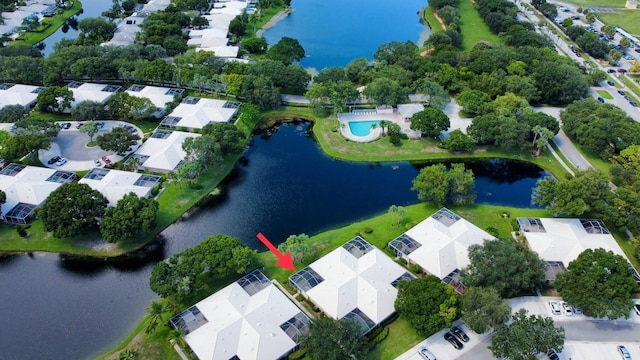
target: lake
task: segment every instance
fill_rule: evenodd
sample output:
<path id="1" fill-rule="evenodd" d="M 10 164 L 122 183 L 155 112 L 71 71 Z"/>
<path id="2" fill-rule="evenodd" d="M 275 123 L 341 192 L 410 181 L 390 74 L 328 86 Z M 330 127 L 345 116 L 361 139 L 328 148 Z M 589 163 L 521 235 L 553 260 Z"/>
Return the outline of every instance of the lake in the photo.
<path id="1" fill-rule="evenodd" d="M 255 135 L 253 146 L 246 152 L 246 165 L 239 166 L 226 182 L 224 195 L 217 201 L 191 214 L 187 220 L 174 223 L 161 234 L 162 243 L 145 257 L 125 262 L 93 262 L 65 260 L 54 254 L 17 255 L 0 259 L 0 324 L 0 346 L 4 359 L 79 359 L 93 357 L 115 346 L 131 331 L 144 315 L 146 306 L 156 296 L 149 290 L 148 282 L 151 266 L 171 254 L 196 245 L 208 236 L 220 233 L 232 234 L 254 248 L 264 250 L 254 236 L 261 231 L 276 244 L 291 234 L 306 233 L 310 235 L 385 212 L 392 205 L 408 205 L 417 202 L 416 193 L 410 190 L 412 180 L 418 173 L 421 166 L 407 163 L 353 163 L 329 158 L 309 135 L 308 124 L 282 125 L 273 135 Z M 519 206 L 529 206 L 532 186 L 545 173 L 531 164 L 499 161 L 476 163 L 471 166 L 477 173 L 476 188 L 479 202 Z"/>
<path id="2" fill-rule="evenodd" d="M 277 43 L 283 36 L 297 39 L 305 50 L 307 57 L 301 60 L 301 66 L 320 70 L 326 67 L 344 66 L 354 59 L 364 57 L 372 59 L 375 52 L 381 44 L 393 41 L 411 41 L 419 46 L 431 33 L 429 27 L 420 21 L 419 10 L 427 6 L 427 0 L 404 0 L 400 1 L 378 0 L 294 0 L 290 3 L 294 11 L 262 34 L 270 45 Z"/>

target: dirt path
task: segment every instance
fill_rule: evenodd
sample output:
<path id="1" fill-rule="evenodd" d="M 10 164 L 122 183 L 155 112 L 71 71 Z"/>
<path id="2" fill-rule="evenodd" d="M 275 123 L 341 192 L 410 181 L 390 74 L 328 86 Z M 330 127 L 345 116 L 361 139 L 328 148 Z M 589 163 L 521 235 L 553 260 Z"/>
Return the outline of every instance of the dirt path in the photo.
<path id="1" fill-rule="evenodd" d="M 443 31 L 445 31 L 447 30 L 446 26 L 441 18 L 439 17 L 436 9 L 434 9 L 433 14 L 436 19 L 437 19 L 440 24 Z"/>

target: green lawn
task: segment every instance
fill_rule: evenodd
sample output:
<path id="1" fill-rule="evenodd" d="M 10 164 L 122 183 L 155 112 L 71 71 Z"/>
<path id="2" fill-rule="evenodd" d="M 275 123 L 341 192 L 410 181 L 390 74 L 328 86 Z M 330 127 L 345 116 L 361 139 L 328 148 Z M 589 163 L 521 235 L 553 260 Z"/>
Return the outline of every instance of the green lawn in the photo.
<path id="1" fill-rule="evenodd" d="M 433 7 L 429 6 L 428 7 L 424 9 L 424 17 L 432 31 L 434 33 L 442 32 L 443 31 L 441 26 L 437 19 L 435 17 L 433 11 L 434 11 Z"/>
<path id="2" fill-rule="evenodd" d="M 404 318 L 399 318 L 389 325 L 389 334 L 387 338 L 380 343 L 371 351 L 367 355 L 367 360 L 381 360 L 392 359 L 400 355 L 424 339 L 418 334 L 409 324 Z"/>
<path id="3" fill-rule="evenodd" d="M 602 98 L 607 99 L 613 99 L 613 96 L 606 90 L 597 90 L 597 92 Z"/>
<path id="4" fill-rule="evenodd" d="M 75 15 L 82 10 L 82 4 L 79 0 L 75 0 L 72 6 L 62 14 L 52 17 L 48 26 L 37 32 L 28 32 L 20 36 L 10 44 L 15 45 L 35 45 L 48 37 L 57 31 L 66 21 L 68 19 Z"/>
<path id="5" fill-rule="evenodd" d="M 625 2 L 624 0 L 568 0 L 567 2 L 578 6 L 585 7 L 601 7 L 620 8 L 624 8 Z M 603 14 L 599 13 L 599 16 Z"/>
<path id="6" fill-rule="evenodd" d="M 470 51 L 477 42 L 482 40 L 490 42 L 494 44 L 499 44 L 500 40 L 498 36 L 490 32 L 489 28 L 480 16 L 479 14 L 470 0 L 459 0 L 459 4 L 461 16 L 460 26 L 463 43 L 463 49 L 466 51 Z"/>
<path id="7" fill-rule="evenodd" d="M 623 28 L 626 31 L 636 36 L 640 35 L 640 23 L 638 20 L 640 17 L 640 10 L 621 9 L 613 13 L 599 13 L 598 15 L 601 19 L 605 23 Z M 619 4 L 623 5 L 624 3 L 622 0 Z"/>

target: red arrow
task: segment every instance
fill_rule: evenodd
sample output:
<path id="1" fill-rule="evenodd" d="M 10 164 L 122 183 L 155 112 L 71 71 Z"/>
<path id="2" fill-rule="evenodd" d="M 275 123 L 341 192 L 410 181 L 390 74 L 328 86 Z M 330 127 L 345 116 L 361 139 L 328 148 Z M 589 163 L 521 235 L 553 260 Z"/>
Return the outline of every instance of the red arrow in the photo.
<path id="1" fill-rule="evenodd" d="M 277 249 L 262 233 L 258 233 L 256 236 L 269 250 L 277 256 L 279 260 L 276 262 L 276 266 L 278 266 L 295 272 L 295 267 L 293 261 L 291 257 L 290 252 L 286 252 L 285 254 L 281 254 Z"/>

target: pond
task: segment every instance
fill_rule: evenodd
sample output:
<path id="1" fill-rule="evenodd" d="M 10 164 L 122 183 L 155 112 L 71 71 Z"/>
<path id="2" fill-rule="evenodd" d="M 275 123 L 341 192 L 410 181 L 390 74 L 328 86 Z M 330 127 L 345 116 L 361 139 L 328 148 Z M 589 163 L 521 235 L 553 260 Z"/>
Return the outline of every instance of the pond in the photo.
<path id="1" fill-rule="evenodd" d="M 431 33 L 428 26 L 420 22 L 419 10 L 427 6 L 427 0 L 405 0 L 399 1 L 377 0 L 293 0 L 291 4 L 293 12 L 265 32 L 264 36 L 270 46 L 276 43 L 284 36 L 296 38 L 305 50 L 307 57 L 301 60 L 302 66 L 320 70 L 326 67 L 344 66 L 354 59 L 362 57 L 371 58 L 381 44 L 393 41 L 411 41 L 419 46 Z"/>
<path id="2" fill-rule="evenodd" d="M 283 125 L 275 132 L 255 136 L 253 145 L 247 152 L 245 165 L 240 166 L 226 181 L 224 196 L 191 214 L 186 220 L 175 223 L 162 232 L 160 244 L 144 256 L 123 262 L 92 262 L 64 259 L 52 254 L 18 255 L 0 259 L 0 324 L 0 346 L 4 359 L 78 359 L 94 357 L 115 346 L 131 331 L 144 315 L 146 306 L 155 296 L 148 288 L 148 279 L 152 265 L 174 253 L 196 245 L 208 236 L 220 233 L 234 235 L 253 248 L 264 250 L 254 236 L 260 231 L 276 244 L 291 234 L 306 233 L 310 235 L 385 212 L 392 205 L 408 205 L 417 202 L 416 193 L 410 190 L 412 180 L 423 166 L 406 163 L 371 164 L 340 161 L 327 157 L 308 133 L 309 123 Z M 479 202 L 528 207 L 532 185 L 545 174 L 541 169 L 525 163 L 496 161 L 469 164 L 476 174 L 476 188 Z"/>

